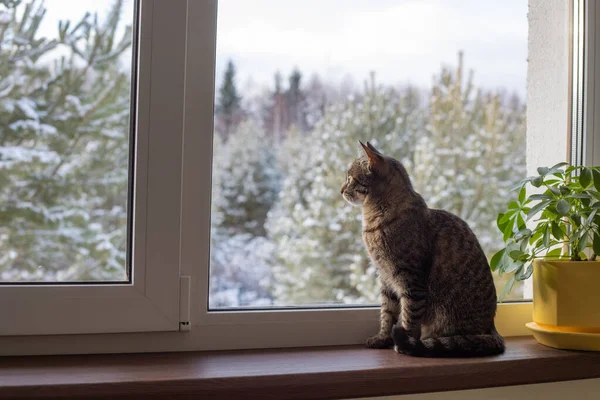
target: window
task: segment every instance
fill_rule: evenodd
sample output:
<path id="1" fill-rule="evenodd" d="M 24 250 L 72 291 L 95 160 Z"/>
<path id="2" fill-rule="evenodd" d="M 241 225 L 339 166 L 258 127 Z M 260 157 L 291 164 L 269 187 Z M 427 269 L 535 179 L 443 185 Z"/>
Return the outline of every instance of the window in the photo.
<path id="1" fill-rule="evenodd" d="M 219 3 L 216 56 L 216 92 L 213 182 L 210 308 L 316 306 L 375 304 L 380 300 L 376 274 L 362 243 L 360 211 L 348 205 L 338 193 L 348 165 L 358 154 L 358 140 L 370 141 L 380 150 L 403 161 L 415 186 L 431 207 L 449 210 L 468 221 L 490 258 L 504 243 L 494 220 L 505 207 L 516 176 L 526 177 L 526 150 L 527 0 L 497 3 L 453 1 L 399 2 L 384 0 L 365 2 L 307 1 L 293 5 L 276 1 L 223 0 Z M 504 300 L 523 300 L 523 286 L 517 284 Z M 499 296 L 507 281 L 506 276 L 495 276 Z"/>
<path id="2" fill-rule="evenodd" d="M 0 203 L 1 226 L 0 231 L 0 283 L 99 281 L 128 282 L 131 275 L 128 266 L 128 241 L 131 236 L 128 231 L 130 184 L 133 139 L 130 128 L 136 91 L 132 89 L 133 16 L 135 3 L 131 1 L 102 5 L 80 2 L 74 7 L 65 7 L 65 1 L 55 0 L 44 4 L 34 3 L 9 6 L 3 10 L 2 71 L 1 125 L 3 132 L 0 144 L 0 168 L 2 172 Z M 59 25 L 60 20 L 71 23 Z"/>
<path id="3" fill-rule="evenodd" d="M 102 197 L 101 210 L 113 210 L 112 202 L 121 202 L 119 222 L 110 213 L 99 215 L 101 228 L 118 232 L 120 276 L 90 275 L 111 266 L 100 259 L 86 260 L 86 275 L 67 275 L 74 263 L 64 257 L 65 271 L 44 279 L 30 271 L 24 280 L 1 275 L 0 300 L 0 321 L 0 344 L 0 353 L 11 354 L 211 349 L 348 344 L 362 342 L 377 329 L 376 285 L 357 232 L 358 210 L 347 207 L 338 195 L 345 168 L 357 152 L 355 141 L 362 138 L 364 125 L 380 148 L 405 160 L 418 187 L 432 204 L 453 210 L 472 223 L 489 255 L 499 244 L 494 225 L 495 213 L 505 204 L 510 174 L 515 170 L 524 175 L 538 166 L 566 159 L 569 100 L 569 6 L 530 0 L 528 33 L 525 0 L 496 5 L 477 2 L 343 2 L 319 2 L 319 15 L 312 4 L 230 0 L 215 1 L 128 1 L 106 2 L 76 2 L 84 10 L 97 9 L 99 27 L 114 3 L 123 7 L 116 33 L 126 33 L 123 27 L 132 23 L 131 48 L 123 49 L 123 56 L 105 61 L 131 77 L 131 85 L 123 88 L 121 118 L 131 121 L 114 128 L 122 140 L 118 152 L 78 151 L 93 160 L 101 179 L 120 172 L 120 185 L 109 186 L 115 198 Z M 529 334 L 523 324 L 530 321 L 531 303 L 500 305 L 497 325 L 504 335 Z M 405 46 L 395 39 L 404 29 L 398 20 L 417 29 Z M 12 23 L 12 10 L 0 5 L 0 31 Z M 90 178 L 75 193 L 85 199 L 96 193 Z M 82 256 L 77 247 L 59 240 L 69 258 Z M 43 154 L 25 165 L 28 169 L 53 162 Z M 68 0 L 47 0 L 44 7 L 61 10 Z M 512 300 L 527 298 L 527 286 L 514 290 Z M 78 41 L 93 40 L 95 32 L 85 28 Z M 56 195 L 66 201 L 77 201 L 66 188 Z M 72 218 L 86 230 L 98 225 Z M 55 65 L 32 59 L 35 68 Z M 586 141 L 596 136 L 587 122 Z M 82 85 L 83 96 L 94 85 Z M 16 6 L 21 14 L 28 2 Z M 489 207 L 476 200 L 481 194 Z M 52 334 L 43 338 L 22 336 Z"/>
<path id="4" fill-rule="evenodd" d="M 185 25 L 178 28 L 167 26 L 162 18 L 185 20 L 185 5 L 171 8 L 165 17 L 160 3 L 131 1 L 77 2 L 51 0 L 43 3 L 38 1 L 4 2 L 0 7 L 1 82 L 0 113 L 0 216 L 0 301 L 13 307 L 0 307 L 1 335 L 179 330 L 179 241 L 180 181 L 168 178 L 180 175 L 183 103 L 183 63 L 168 63 L 169 59 L 183 59 L 185 47 Z M 164 76 L 180 77 L 166 82 Z"/>

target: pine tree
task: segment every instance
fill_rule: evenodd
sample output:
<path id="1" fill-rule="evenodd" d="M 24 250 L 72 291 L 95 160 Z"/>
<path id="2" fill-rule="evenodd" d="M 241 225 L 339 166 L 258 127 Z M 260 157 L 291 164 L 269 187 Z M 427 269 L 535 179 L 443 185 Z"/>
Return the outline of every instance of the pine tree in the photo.
<path id="1" fill-rule="evenodd" d="M 236 70 L 233 60 L 229 60 L 225 70 L 222 83 L 219 89 L 217 105 L 216 104 L 215 114 L 218 120 L 216 125 L 217 131 L 223 135 L 227 139 L 240 121 L 241 117 L 241 97 L 238 93 L 235 80 Z"/>
<path id="2" fill-rule="evenodd" d="M 0 271 L 2 280 L 40 280 L 125 279 L 128 164 L 129 112 L 129 75 L 119 66 L 119 57 L 131 49 L 131 30 L 129 26 L 117 37 L 123 1 L 115 1 L 103 23 L 95 16 L 87 15 L 75 25 L 65 21 L 59 24 L 57 39 L 50 39 L 39 36 L 38 29 L 45 13 L 42 2 L 3 1 L 0 5 Z M 60 43 L 69 52 L 58 59 L 54 51 Z M 42 60 L 44 56 L 53 61 Z"/>
<path id="3" fill-rule="evenodd" d="M 306 129 L 304 103 L 305 97 L 301 87 L 302 74 L 298 69 L 294 69 L 289 78 L 289 86 L 286 93 L 287 113 L 289 119 L 286 127 L 294 126 L 298 129 L 303 131 Z"/>
<path id="4" fill-rule="evenodd" d="M 517 175 L 525 176 L 525 107 L 516 96 L 508 100 L 501 94 L 474 88 L 472 72 L 465 80 L 462 54 L 460 54 L 458 65 L 454 71 L 445 68 L 435 83 L 431 93 L 424 129 L 426 133 L 418 143 L 413 179 L 416 187 L 433 207 L 446 209 L 458 215 L 466 221 L 476 233 L 488 256 L 502 243 L 501 236 L 495 226 L 495 217 L 502 208 Z"/>

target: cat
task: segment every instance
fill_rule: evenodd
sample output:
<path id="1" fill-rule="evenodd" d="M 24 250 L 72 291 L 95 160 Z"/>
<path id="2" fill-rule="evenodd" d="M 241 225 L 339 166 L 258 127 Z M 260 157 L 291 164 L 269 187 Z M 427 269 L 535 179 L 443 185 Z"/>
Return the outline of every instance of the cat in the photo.
<path id="1" fill-rule="evenodd" d="M 496 291 L 487 259 L 475 235 L 464 221 L 450 212 L 429 208 L 423 198 L 414 190 L 407 172 L 401 162 L 380 152 L 369 143 L 359 142 L 365 154 L 353 162 L 349 168 L 341 192 L 345 200 L 353 205 L 362 207 L 363 227 L 363 240 L 370 257 L 376 267 L 381 286 L 380 330 L 378 334 L 367 340 L 367 348 L 394 348 L 398 353 L 426 357 L 463 357 L 502 354 L 505 349 L 504 340 L 496 330 L 494 320 L 497 304 Z"/>

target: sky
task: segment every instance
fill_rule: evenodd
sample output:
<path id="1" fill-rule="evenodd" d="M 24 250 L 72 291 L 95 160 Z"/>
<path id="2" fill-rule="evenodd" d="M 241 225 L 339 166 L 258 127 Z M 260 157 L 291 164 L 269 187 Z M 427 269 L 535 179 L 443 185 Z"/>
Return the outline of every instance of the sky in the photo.
<path id="1" fill-rule="evenodd" d="M 374 70 L 379 82 L 397 85 L 409 83 L 426 88 L 430 86 L 434 75 L 439 72 L 442 65 L 456 65 L 458 51 L 463 50 L 466 68 L 475 70 L 475 84 L 491 89 L 502 89 L 524 95 L 526 88 L 527 50 L 527 0 L 480 1 L 475 0 L 220 0 L 218 11 L 217 46 L 217 82 L 221 79 L 226 62 L 230 59 L 235 62 L 238 73 L 238 85 L 242 88 L 272 86 L 274 73 L 279 70 L 285 77 L 296 67 L 307 77 L 317 73 L 325 81 L 337 83 L 350 78 L 359 85 Z M 98 11 L 101 16 L 111 5 L 113 0 L 45 0 L 48 11 L 41 31 L 50 36 L 55 35 L 58 19 L 78 19 L 87 11 Z M 133 0 L 126 0 L 124 21 L 132 20 Z"/>
<path id="2" fill-rule="evenodd" d="M 527 0 L 482 1 L 464 0 L 304 0 L 300 2 L 288 0 L 222 0 L 219 4 L 217 39 L 217 77 L 221 76 L 226 60 L 231 58 L 237 65 L 241 84 L 251 78 L 256 82 L 272 84 L 274 72 L 279 69 L 285 76 L 296 66 L 307 75 L 314 72 L 329 80 L 340 80 L 350 74 L 358 84 L 369 76 L 369 71 L 375 71 L 378 81 L 394 84 L 411 83 L 428 88 L 441 65 L 456 65 L 458 51 L 464 51 L 466 68 L 475 70 L 475 83 L 490 88 L 502 88 L 524 94 L 526 85 L 527 53 Z"/>

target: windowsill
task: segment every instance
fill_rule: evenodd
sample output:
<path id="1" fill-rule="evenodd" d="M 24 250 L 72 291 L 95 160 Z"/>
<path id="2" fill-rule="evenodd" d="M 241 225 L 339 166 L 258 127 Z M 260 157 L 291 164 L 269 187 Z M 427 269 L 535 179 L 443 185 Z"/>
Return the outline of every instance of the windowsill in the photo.
<path id="1" fill-rule="evenodd" d="M 197 352 L 71 356 L 50 356 L 5 358 L 0 361 L 0 398 L 55 398 L 75 399 L 98 398 L 136 398 L 149 395 L 153 398 L 200 398 L 321 399 L 350 398 L 444 391 L 560 381 L 600 377 L 600 353 L 560 351 L 539 345 L 531 337 L 507 338 L 507 351 L 503 356 L 474 359 L 426 359 L 401 356 L 390 350 L 371 350 L 356 346 L 320 348 L 224 352 Z"/>

